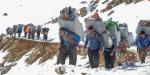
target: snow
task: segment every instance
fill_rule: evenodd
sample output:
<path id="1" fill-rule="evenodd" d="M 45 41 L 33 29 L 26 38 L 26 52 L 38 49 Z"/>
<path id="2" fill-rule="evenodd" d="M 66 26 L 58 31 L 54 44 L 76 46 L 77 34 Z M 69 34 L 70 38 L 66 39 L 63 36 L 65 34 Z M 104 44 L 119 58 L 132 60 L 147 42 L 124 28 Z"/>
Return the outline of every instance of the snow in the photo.
<path id="1" fill-rule="evenodd" d="M 86 4 L 82 5 L 81 3 L 80 5 L 81 0 L 52 0 L 54 1 L 46 0 L 0 0 L 0 33 L 5 33 L 5 31 L 6 27 L 21 23 L 24 24 L 32 23 L 36 25 L 43 24 L 51 19 L 51 17 L 57 17 L 59 14 L 59 12 L 63 7 L 70 6 L 74 7 L 78 9 L 83 6 L 87 6 Z M 149 16 L 150 10 L 149 11 L 150 6 L 150 2 L 149 1 L 145 1 L 137 4 L 132 4 L 128 5 L 122 4 L 112 9 L 113 10 L 115 10 L 115 13 L 108 17 L 107 15 L 109 11 L 105 13 L 100 13 L 100 16 L 104 19 L 102 20 L 107 20 L 107 19 L 112 17 L 114 21 L 115 20 L 118 21 L 121 23 L 125 22 L 126 23 L 129 25 L 129 31 L 133 32 L 135 37 L 136 34 L 135 33 L 136 26 L 139 20 L 142 19 L 150 19 L 150 14 Z M 87 73 L 87 75 L 133 75 L 150 75 L 150 59 L 147 59 L 145 64 L 140 64 L 140 62 L 139 62 L 135 64 L 139 66 L 134 68 L 136 70 L 124 70 L 119 68 L 121 67 L 117 67 L 109 71 L 107 71 L 102 67 L 95 69 L 88 68 L 84 68 L 86 63 L 87 61 L 88 63 L 88 58 L 84 59 L 81 59 L 81 56 L 79 56 L 78 55 L 77 66 L 72 66 L 67 65 L 69 61 L 67 58 L 66 63 L 66 65 L 64 65 L 66 68 L 66 72 L 68 72 L 64 75 L 81 75 L 82 71 L 83 72 Z M 53 60 L 49 60 L 44 63 L 39 65 L 37 60 L 34 64 L 30 65 L 28 65 L 24 62 L 27 54 L 21 59 L 22 60 L 17 61 L 17 65 L 13 67 L 12 68 L 6 75 L 46 75 L 50 74 L 52 75 L 56 75 L 55 70 L 56 65 L 54 65 L 56 62 L 57 58 L 55 57 L 54 56 Z M 58 33 L 58 29 L 59 27 L 57 23 L 55 24 L 49 24 L 45 26 L 50 28 L 49 36 L 50 38 L 54 38 L 54 41 L 58 42 L 59 40 Z M 2 61 L 2 57 L 4 57 L 7 53 L 0 52 L 0 61 Z M 101 9 L 105 7 L 107 5 L 99 5 L 97 9 Z M 84 22 L 83 21 L 85 17 L 83 18 L 80 17 L 80 20 L 83 24 Z M 7 14 L 8 12 L 8 16 L 3 16 L 2 14 L 6 12 Z M 93 13 L 89 13 L 86 17 L 92 14 Z M 80 66 L 78 66 L 78 65 L 82 65 Z"/>
<path id="2" fill-rule="evenodd" d="M 3 61 L 3 57 L 7 55 L 7 52 L 4 52 L 0 51 L 0 63 L 4 62 Z"/>
<path id="3" fill-rule="evenodd" d="M 66 68 L 66 74 L 64 75 L 81 75 L 81 73 L 87 73 L 87 75 L 133 75 L 131 74 L 138 75 L 149 75 L 150 73 L 149 68 L 150 70 L 150 60 L 147 60 L 145 64 L 143 64 L 137 63 L 135 64 L 139 66 L 133 68 L 133 70 L 129 68 L 130 69 L 123 70 L 125 69 L 120 69 L 120 67 L 116 67 L 113 69 L 109 71 L 107 71 L 103 68 L 92 69 L 90 68 L 84 68 L 84 66 L 79 67 L 79 66 L 74 66 L 64 65 Z M 28 64 L 28 66 L 24 63 L 25 55 L 21 60 L 17 62 L 17 65 L 12 68 L 6 75 L 18 75 L 22 74 L 25 75 L 23 74 L 36 75 L 48 75 L 46 74 L 58 75 L 55 73 L 55 69 L 56 65 L 54 65 L 56 61 L 56 57 L 55 56 L 53 60 L 49 60 L 44 63 L 40 65 L 39 66 L 38 61 L 33 64 L 30 67 Z M 89 61 L 86 59 L 87 60 L 83 59 L 85 60 L 78 60 L 78 61 L 77 65 L 83 65 L 87 62 L 85 61 Z M 78 56 L 78 59 L 82 58 L 80 57 L 82 56 Z M 66 63 L 67 65 L 68 63 L 68 59 Z"/>

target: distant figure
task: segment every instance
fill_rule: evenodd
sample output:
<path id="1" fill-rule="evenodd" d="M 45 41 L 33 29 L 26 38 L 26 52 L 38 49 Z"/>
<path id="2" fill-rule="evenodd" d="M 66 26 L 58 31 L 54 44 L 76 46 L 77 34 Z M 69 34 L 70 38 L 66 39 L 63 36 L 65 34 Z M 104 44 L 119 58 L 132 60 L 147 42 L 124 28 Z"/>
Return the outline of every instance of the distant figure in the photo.
<path id="1" fill-rule="evenodd" d="M 6 29 L 6 33 L 8 36 L 10 28 L 11 27 L 7 27 Z"/>
<path id="2" fill-rule="evenodd" d="M 45 28 L 42 28 L 43 40 L 43 41 L 47 41 L 48 37 L 49 28 L 43 27 Z"/>
<path id="3" fill-rule="evenodd" d="M 147 52 L 150 48 L 150 36 L 146 35 L 147 34 L 143 31 L 141 31 L 139 35 L 136 37 L 135 42 L 137 46 L 137 51 L 139 55 L 140 60 L 142 64 L 145 63 L 145 58 L 147 54 Z"/>
<path id="4" fill-rule="evenodd" d="M 26 31 L 28 35 L 28 39 L 32 39 L 32 29 L 34 25 L 31 23 L 29 23 L 27 27 Z"/>
<path id="5" fill-rule="evenodd" d="M 42 28 L 41 24 L 40 26 L 39 24 L 36 29 L 37 31 L 36 30 L 37 36 L 38 41 L 40 39 L 40 35 Z"/>
<path id="6" fill-rule="evenodd" d="M 36 31 L 36 26 L 32 26 L 31 31 L 33 41 L 34 40 Z"/>
<path id="7" fill-rule="evenodd" d="M 24 29 L 24 38 L 28 37 L 27 36 L 27 29 L 28 25 L 25 25 L 23 31 Z"/>
<path id="8" fill-rule="evenodd" d="M 18 26 L 17 25 L 13 25 L 13 35 L 15 38 L 18 31 Z"/>
<path id="9" fill-rule="evenodd" d="M 11 27 L 7 27 L 6 29 L 6 33 L 8 36 L 9 34 L 11 38 L 13 34 L 13 29 Z"/>
<path id="10" fill-rule="evenodd" d="M 23 24 L 18 24 L 18 37 L 21 37 L 22 30 L 23 28 Z"/>

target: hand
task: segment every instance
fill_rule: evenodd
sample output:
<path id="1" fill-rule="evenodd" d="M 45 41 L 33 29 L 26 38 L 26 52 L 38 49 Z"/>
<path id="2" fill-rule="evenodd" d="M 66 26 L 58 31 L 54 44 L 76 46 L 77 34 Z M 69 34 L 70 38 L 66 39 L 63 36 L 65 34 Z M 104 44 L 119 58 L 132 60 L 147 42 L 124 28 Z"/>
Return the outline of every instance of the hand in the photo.
<path id="1" fill-rule="evenodd" d="M 112 53 L 111 51 L 110 56 L 113 56 L 113 52 Z"/>
<path id="2" fill-rule="evenodd" d="M 75 43 L 75 40 L 71 37 L 69 36 L 65 38 L 67 39 L 67 40 L 72 43 Z"/>

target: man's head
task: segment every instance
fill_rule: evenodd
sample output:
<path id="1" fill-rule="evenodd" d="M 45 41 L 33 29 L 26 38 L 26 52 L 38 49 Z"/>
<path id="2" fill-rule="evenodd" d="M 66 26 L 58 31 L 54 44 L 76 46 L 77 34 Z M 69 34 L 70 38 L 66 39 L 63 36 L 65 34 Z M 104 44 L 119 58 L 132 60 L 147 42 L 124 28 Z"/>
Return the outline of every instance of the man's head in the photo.
<path id="1" fill-rule="evenodd" d="M 61 27 L 59 30 L 59 34 L 60 36 L 64 36 L 65 34 L 65 29 Z"/>
<path id="2" fill-rule="evenodd" d="M 93 26 L 89 26 L 87 29 L 89 33 L 92 33 L 94 30 Z"/>
<path id="3" fill-rule="evenodd" d="M 146 36 L 144 31 L 141 31 L 139 35 L 141 36 L 139 37 L 145 38 L 145 36 Z"/>

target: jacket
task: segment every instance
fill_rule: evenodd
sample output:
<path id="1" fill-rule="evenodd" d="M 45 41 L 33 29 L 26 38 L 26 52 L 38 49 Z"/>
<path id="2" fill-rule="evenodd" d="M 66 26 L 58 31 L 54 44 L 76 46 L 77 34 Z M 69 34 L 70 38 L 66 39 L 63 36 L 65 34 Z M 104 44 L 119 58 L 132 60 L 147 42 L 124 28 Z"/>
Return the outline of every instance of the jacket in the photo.
<path id="1" fill-rule="evenodd" d="M 144 48 L 150 46 L 150 36 L 147 36 L 144 38 L 143 39 L 138 35 L 135 40 L 135 41 L 137 48 L 141 48 L 139 49 Z"/>
<path id="2" fill-rule="evenodd" d="M 86 35 L 85 42 L 85 48 L 87 48 L 91 50 L 102 50 L 104 46 L 103 40 L 101 34 L 100 34 L 96 32 L 95 35 L 89 34 Z"/>

